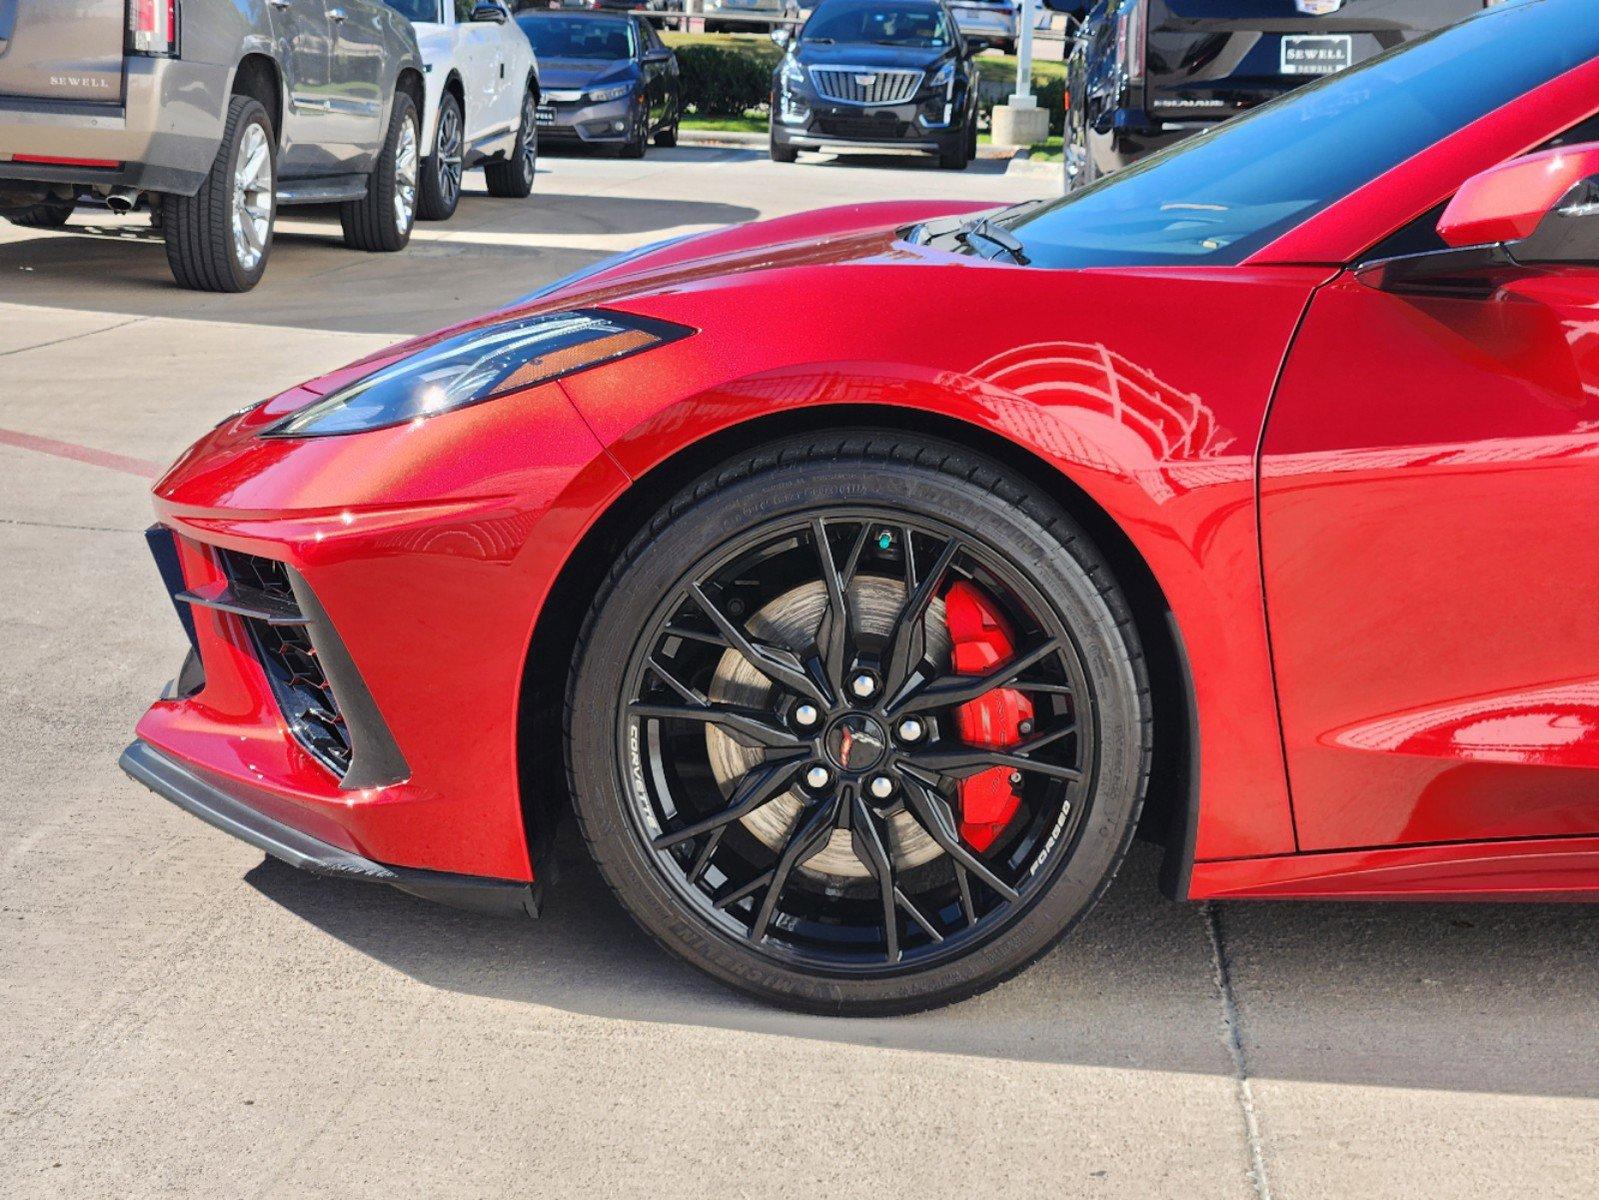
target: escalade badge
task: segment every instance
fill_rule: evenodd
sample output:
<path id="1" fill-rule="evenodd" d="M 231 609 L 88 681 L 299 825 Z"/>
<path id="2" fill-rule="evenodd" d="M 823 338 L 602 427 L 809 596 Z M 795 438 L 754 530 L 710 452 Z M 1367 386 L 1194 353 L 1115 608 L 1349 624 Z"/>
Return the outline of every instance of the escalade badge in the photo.
<path id="1" fill-rule="evenodd" d="M 877 79 L 876 75 L 858 75 L 854 77 L 854 82 L 859 86 L 863 88 L 870 88 L 876 83 Z"/>
<path id="2" fill-rule="evenodd" d="M 1343 4 L 1343 0 L 1296 0 L 1296 6 L 1299 12 L 1305 15 L 1318 16 L 1331 14 L 1339 11 Z"/>

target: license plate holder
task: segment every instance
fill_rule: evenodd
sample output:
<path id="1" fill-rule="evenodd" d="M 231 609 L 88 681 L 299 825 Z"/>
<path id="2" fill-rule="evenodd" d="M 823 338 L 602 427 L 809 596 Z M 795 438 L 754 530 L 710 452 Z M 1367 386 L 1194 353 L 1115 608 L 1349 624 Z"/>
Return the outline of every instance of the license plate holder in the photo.
<path id="1" fill-rule="evenodd" d="M 1282 75 L 1316 76 L 1332 74 L 1350 67 L 1353 61 L 1353 36 L 1346 34 L 1311 34 L 1307 35 L 1284 35 L 1281 41 L 1280 68 Z"/>

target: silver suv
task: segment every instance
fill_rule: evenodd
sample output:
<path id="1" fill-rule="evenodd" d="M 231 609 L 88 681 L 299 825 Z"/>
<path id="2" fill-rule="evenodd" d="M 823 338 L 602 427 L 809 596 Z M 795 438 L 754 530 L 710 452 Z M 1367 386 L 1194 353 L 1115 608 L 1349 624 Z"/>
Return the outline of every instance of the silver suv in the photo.
<path id="1" fill-rule="evenodd" d="M 424 68 L 410 22 L 376 0 L 21 0 L 0 0 L 0 214 L 24 225 L 57 227 L 65 223 L 80 195 L 95 194 L 119 212 L 145 203 L 164 234 L 171 270 L 184 287 L 234 293 L 252 288 L 264 273 L 279 204 L 339 203 L 346 244 L 366 251 L 397 251 L 408 243 L 416 211 Z"/>

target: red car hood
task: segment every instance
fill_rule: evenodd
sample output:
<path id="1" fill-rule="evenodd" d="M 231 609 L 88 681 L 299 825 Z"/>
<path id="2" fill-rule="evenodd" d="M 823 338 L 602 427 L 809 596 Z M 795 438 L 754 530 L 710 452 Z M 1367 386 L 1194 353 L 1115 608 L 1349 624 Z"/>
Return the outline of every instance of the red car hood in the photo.
<path id="1" fill-rule="evenodd" d="M 721 278 L 755 271 L 834 264 L 922 254 L 918 248 L 897 243 L 896 231 L 912 223 L 1000 207 L 997 203 L 968 201 L 905 201 L 839 206 L 725 228 L 691 236 L 543 291 L 503 309 L 392 346 L 285 393 L 267 407 L 273 415 L 291 410 L 315 396 L 323 395 L 436 341 L 471 328 L 518 315 L 583 306 L 593 307 L 620 304 L 633 297 L 687 289 Z"/>

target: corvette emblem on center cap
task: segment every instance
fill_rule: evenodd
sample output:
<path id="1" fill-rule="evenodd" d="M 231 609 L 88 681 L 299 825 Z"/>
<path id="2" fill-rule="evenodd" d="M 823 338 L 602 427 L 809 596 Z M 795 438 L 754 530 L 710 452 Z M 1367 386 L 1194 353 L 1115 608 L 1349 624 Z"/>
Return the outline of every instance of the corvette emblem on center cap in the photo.
<path id="1" fill-rule="evenodd" d="M 1331 14 L 1340 10 L 1345 0 L 1296 0 L 1296 6 L 1299 12 L 1305 15 L 1318 16 Z"/>

